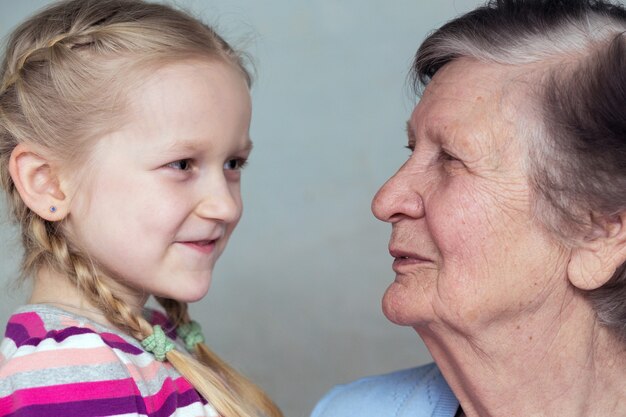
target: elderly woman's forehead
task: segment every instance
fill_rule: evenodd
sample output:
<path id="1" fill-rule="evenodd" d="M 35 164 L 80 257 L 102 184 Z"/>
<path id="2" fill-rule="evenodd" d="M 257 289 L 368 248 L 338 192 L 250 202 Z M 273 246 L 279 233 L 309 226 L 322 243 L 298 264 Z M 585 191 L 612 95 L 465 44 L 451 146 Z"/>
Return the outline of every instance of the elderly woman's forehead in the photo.
<path id="1" fill-rule="evenodd" d="M 473 59 L 465 58 L 460 58 L 449 63 L 440 69 L 435 75 L 426 89 L 424 97 L 434 94 L 442 96 L 450 96 L 456 98 L 481 98 L 498 96 L 515 93 L 515 88 L 505 88 L 517 86 L 519 82 L 526 82 L 525 71 L 519 67 L 494 63 L 483 63 Z"/>
<path id="2" fill-rule="evenodd" d="M 526 113 L 527 108 L 532 105 L 532 98 L 529 94 L 533 78 L 530 68 L 492 63 L 483 63 L 476 60 L 465 58 L 461 58 L 446 65 L 437 72 L 427 87 L 413 116 L 418 119 L 423 118 L 436 122 L 449 121 L 455 120 L 460 121 L 466 117 L 479 118 L 481 119 L 495 117 L 512 121 L 516 118 L 515 114 Z"/>

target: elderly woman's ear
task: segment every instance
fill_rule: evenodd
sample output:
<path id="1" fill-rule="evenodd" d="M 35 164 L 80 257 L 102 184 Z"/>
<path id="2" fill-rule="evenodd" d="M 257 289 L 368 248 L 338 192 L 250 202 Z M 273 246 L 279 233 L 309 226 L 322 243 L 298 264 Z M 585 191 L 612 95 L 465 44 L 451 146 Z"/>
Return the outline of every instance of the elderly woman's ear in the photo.
<path id="1" fill-rule="evenodd" d="M 616 269 L 626 261 L 626 212 L 613 216 L 592 217 L 591 227 L 588 234 L 573 247 L 568 267 L 568 274 L 570 282 L 576 287 L 583 290 L 592 290 L 600 287 L 610 280 Z"/>

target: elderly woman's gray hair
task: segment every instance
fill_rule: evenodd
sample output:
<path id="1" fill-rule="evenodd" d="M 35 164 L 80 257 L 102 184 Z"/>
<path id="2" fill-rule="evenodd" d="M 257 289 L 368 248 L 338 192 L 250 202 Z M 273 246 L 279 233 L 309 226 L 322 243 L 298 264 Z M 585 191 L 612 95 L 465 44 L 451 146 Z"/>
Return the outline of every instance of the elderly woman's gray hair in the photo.
<path id="1" fill-rule="evenodd" d="M 531 99 L 538 110 L 521 133 L 533 146 L 529 146 L 530 183 L 534 187 L 536 216 L 546 227 L 567 242 L 582 236 L 596 218 L 626 211 L 626 13 L 623 7 L 600 0 L 536 1 L 493 1 L 441 27 L 424 42 L 416 54 L 412 75 L 414 88 L 418 93 L 444 65 L 461 57 L 470 57 L 486 62 L 514 65 L 537 63 L 539 69 L 531 79 Z M 603 287 L 587 292 L 603 324 L 614 328 L 626 340 L 626 265 L 622 265 Z"/>

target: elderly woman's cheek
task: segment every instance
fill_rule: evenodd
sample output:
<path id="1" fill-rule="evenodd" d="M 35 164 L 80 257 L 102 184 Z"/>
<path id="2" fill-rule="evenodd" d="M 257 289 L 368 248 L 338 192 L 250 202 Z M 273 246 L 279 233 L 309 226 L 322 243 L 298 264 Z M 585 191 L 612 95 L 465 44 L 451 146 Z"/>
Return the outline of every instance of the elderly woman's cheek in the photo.
<path id="1" fill-rule="evenodd" d="M 445 228 L 447 233 L 455 234 L 441 243 L 444 247 L 439 248 L 445 250 L 448 243 L 453 247 L 448 248 L 454 252 L 465 246 L 478 249 L 483 247 L 510 243 L 512 237 L 518 234 L 521 229 L 529 227 L 531 220 L 531 213 L 528 198 L 528 191 L 524 184 L 500 181 L 477 179 L 470 176 L 454 178 L 447 190 L 436 191 L 440 198 L 432 214 L 438 218 L 432 222 L 435 228 Z"/>
<path id="2" fill-rule="evenodd" d="M 533 233 L 527 189 L 517 183 L 505 183 L 501 181 L 487 181 L 468 177 L 456 179 L 445 192 L 441 191 L 431 211 L 430 226 L 434 240 L 441 254 L 441 265 L 437 285 L 440 304 L 435 303 L 439 314 L 467 320 L 474 320 L 490 312 L 495 314 L 506 305 L 497 305 L 497 300 L 506 301 L 510 292 L 516 292 L 527 284 L 516 281 L 516 275 L 530 266 L 524 263 L 529 242 L 533 241 Z"/>

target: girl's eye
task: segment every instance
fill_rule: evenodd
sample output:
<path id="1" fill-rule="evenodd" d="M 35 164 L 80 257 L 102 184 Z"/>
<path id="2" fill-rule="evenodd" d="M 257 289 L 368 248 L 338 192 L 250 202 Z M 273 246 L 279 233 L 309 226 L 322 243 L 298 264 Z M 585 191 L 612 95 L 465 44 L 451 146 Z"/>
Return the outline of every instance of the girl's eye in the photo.
<path id="1" fill-rule="evenodd" d="M 189 159 L 182 159 L 170 163 L 166 165 L 167 167 L 183 171 L 187 171 L 191 169 L 191 160 Z"/>
<path id="2" fill-rule="evenodd" d="M 224 165 L 224 169 L 227 170 L 240 170 L 244 168 L 247 164 L 247 160 L 243 158 L 235 158 L 228 160 Z"/>

